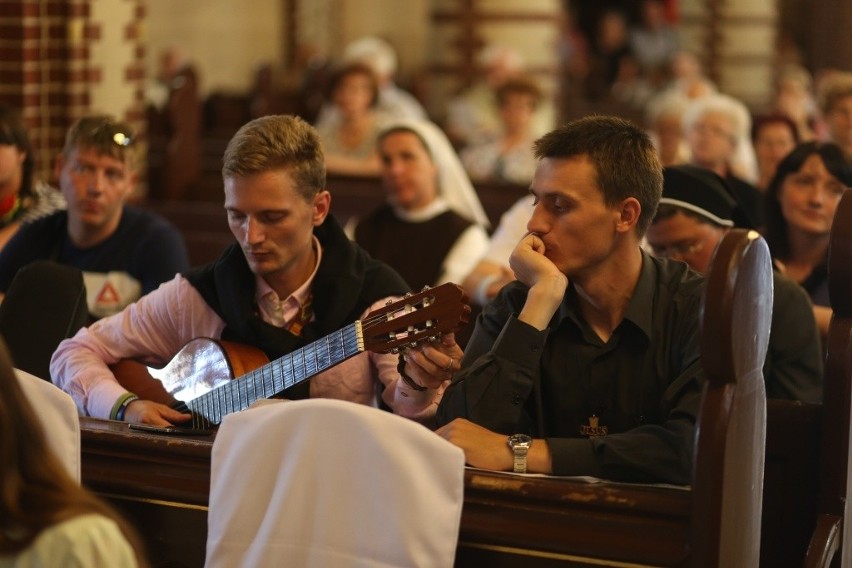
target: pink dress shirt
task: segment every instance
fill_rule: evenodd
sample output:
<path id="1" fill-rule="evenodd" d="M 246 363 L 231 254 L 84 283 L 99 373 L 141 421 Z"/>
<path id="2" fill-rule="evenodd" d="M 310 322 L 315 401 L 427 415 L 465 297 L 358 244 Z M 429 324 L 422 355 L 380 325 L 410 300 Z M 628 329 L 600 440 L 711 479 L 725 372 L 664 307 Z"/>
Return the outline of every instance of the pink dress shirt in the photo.
<path id="1" fill-rule="evenodd" d="M 100 320 L 60 343 L 51 360 L 50 371 L 55 383 L 72 396 L 81 414 L 108 419 L 113 405 L 127 390 L 118 383 L 108 366 L 122 359 L 137 359 L 152 367 L 164 366 L 190 340 L 200 337 L 219 339 L 226 324 L 208 305 L 196 289 L 180 274 L 117 314 Z M 312 378 L 310 385 L 310 397 L 334 398 L 374 406 L 378 405 L 377 393 L 381 391 L 381 399 L 397 414 L 425 423 L 433 419 L 443 388 L 418 392 L 408 387 L 401 379 L 396 369 L 397 355 L 366 352 L 357 355 Z M 282 303 L 262 278 L 257 278 L 257 302 L 261 316 L 266 322 L 280 327 L 295 317 L 307 296 L 316 271 L 306 282 Z M 387 298 L 383 298 L 372 305 L 363 315 L 386 304 Z M 317 267 L 320 261 L 321 248 L 315 239 L 318 248 Z"/>

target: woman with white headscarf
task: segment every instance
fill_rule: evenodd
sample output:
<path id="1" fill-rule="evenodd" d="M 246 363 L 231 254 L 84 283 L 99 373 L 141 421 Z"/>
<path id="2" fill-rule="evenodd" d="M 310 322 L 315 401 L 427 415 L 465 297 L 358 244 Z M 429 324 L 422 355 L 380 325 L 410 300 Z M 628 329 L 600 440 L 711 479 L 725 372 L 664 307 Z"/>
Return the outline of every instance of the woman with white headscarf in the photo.
<path id="1" fill-rule="evenodd" d="M 356 223 L 349 231 L 354 240 L 372 255 L 394 267 L 415 291 L 427 284 L 431 286 L 451 281 L 460 282 L 484 253 L 488 245 L 487 227 L 489 222 L 475 191 L 456 154 L 443 132 L 433 123 L 423 120 L 401 120 L 392 122 L 379 135 L 378 144 L 383 185 L 387 195 L 387 203 Z"/>

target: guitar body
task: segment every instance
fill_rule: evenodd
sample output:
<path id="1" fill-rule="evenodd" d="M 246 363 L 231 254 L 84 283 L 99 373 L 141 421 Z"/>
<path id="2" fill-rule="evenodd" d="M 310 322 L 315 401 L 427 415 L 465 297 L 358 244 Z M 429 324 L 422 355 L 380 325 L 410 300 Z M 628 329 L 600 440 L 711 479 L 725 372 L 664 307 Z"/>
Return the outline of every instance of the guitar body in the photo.
<path id="1" fill-rule="evenodd" d="M 262 351 L 252 346 L 206 338 L 197 338 L 190 341 L 162 368 L 152 368 L 133 360 L 123 360 L 110 367 L 120 384 L 143 399 L 156 401 L 173 407 L 179 402 L 188 402 L 228 382 L 268 363 L 268 359 Z"/>

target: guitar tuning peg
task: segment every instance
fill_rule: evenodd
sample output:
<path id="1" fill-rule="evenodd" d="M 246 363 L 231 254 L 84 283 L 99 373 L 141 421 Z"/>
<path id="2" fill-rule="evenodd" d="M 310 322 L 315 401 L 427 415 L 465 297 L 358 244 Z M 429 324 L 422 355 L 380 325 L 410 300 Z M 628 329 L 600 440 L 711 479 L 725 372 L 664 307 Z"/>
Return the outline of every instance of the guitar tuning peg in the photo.
<path id="1" fill-rule="evenodd" d="M 428 285 L 424 285 L 422 289 L 421 288 L 421 292 L 424 292 L 429 290 L 429 286 Z"/>
<path id="2" fill-rule="evenodd" d="M 395 355 L 399 354 L 400 350 L 398 347 L 395 347 L 391 349 L 390 352 L 391 353 Z"/>
<path id="3" fill-rule="evenodd" d="M 388 306 L 392 304 L 393 302 L 393 300 L 388 299 L 385 303 L 386 306 Z"/>

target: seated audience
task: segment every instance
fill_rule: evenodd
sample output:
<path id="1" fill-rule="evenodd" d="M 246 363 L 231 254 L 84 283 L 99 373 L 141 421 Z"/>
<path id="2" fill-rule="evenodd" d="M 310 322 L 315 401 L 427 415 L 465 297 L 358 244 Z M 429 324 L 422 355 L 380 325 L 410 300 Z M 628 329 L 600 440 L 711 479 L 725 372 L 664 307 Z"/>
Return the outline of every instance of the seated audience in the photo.
<path id="1" fill-rule="evenodd" d="M 685 134 L 690 148 L 692 164 L 709 169 L 724 178 L 745 208 L 739 214 L 746 215 L 742 226 L 759 227 L 763 220 L 762 196 L 759 190 L 746 180 L 755 177 L 753 170 L 754 158 L 749 139 L 750 116 L 745 106 L 739 101 L 726 95 L 716 94 L 699 99 L 692 102 L 683 117 Z"/>
<path id="2" fill-rule="evenodd" d="M 664 0 L 642 0 L 640 8 L 640 21 L 638 26 L 634 26 L 630 32 L 630 46 L 640 65 L 643 75 L 649 78 L 652 84 L 659 86 L 665 80 L 673 58 L 678 52 L 679 44 L 677 31 L 666 21 Z"/>
<path id="3" fill-rule="evenodd" d="M 682 119 L 685 112 L 689 105 L 689 100 L 683 95 L 673 90 L 663 92 L 651 99 L 646 109 L 646 124 L 651 138 L 656 148 L 662 165 L 667 166 L 688 163 L 691 157 L 689 148 L 684 135 Z"/>
<path id="4" fill-rule="evenodd" d="M 824 86 L 821 90 L 820 107 L 827 131 L 827 141 L 833 142 L 841 148 L 847 161 L 852 162 L 852 73 L 837 73 L 826 78 Z"/>
<path id="5" fill-rule="evenodd" d="M 59 211 L 23 226 L 0 253 L 0 291 L 5 292 L 19 269 L 38 259 L 51 260 L 83 270 L 90 314 L 94 318 L 112 315 L 188 267 L 188 257 L 181 234 L 164 219 L 151 213 L 124 204 L 133 192 L 138 177 L 135 135 L 129 127 L 106 116 L 89 116 L 78 121 L 69 129 L 63 149 L 55 164 L 55 172 L 67 204 L 67 210 Z"/>
<path id="6" fill-rule="evenodd" d="M 796 65 L 788 65 L 780 70 L 776 83 L 774 98 L 774 112 L 786 115 L 794 122 L 797 132 L 797 140 L 804 141 L 810 141 L 816 138 L 815 130 L 817 117 L 817 107 L 813 92 L 813 83 L 810 73 L 805 69 Z"/>
<path id="7" fill-rule="evenodd" d="M 474 181 L 492 181 L 526 185 L 530 183 L 537 163 L 532 152 L 532 145 L 536 137 L 533 131 L 532 119 L 542 97 L 540 89 L 531 78 L 517 77 L 506 81 L 495 91 L 501 125 L 501 133 L 490 140 L 467 147 L 461 154 L 461 158 L 467 172 Z"/>
<path id="8" fill-rule="evenodd" d="M 831 311 L 828 293 L 827 260 L 830 232 L 836 208 L 841 196 L 852 183 L 852 167 L 845 159 L 840 147 L 834 144 L 809 142 L 798 145 L 779 165 L 776 174 L 766 191 L 766 222 L 764 234 L 773 257 L 782 264 L 784 273 L 804 288 L 811 298 L 818 327 L 823 337 L 827 334 Z"/>
<path id="9" fill-rule="evenodd" d="M 323 142 L 328 173 L 375 176 L 379 174 L 379 162 L 376 146 L 377 135 L 379 131 L 381 117 L 374 111 L 378 98 L 378 83 L 371 69 L 363 63 L 353 63 L 342 67 L 331 77 L 329 88 L 329 97 L 338 113 L 339 120 L 331 124 L 327 123 L 316 128 Z"/>
<path id="10" fill-rule="evenodd" d="M 55 568 L 100 567 L 133 568 L 146 565 L 137 537 L 126 523 L 101 500 L 78 484 L 50 448 L 36 409 L 30 403 L 14 374 L 9 355 L 4 346 L 0 346 L 0 485 L 4 489 L 0 493 L 0 567 L 48 567 Z"/>
<path id="11" fill-rule="evenodd" d="M 382 181 L 387 197 L 387 203 L 360 220 L 353 220 L 349 233 L 370 255 L 393 266 L 413 289 L 449 282 L 460 282 L 483 253 L 489 241 L 486 230 L 488 219 L 470 182 L 449 142 L 437 126 L 427 121 L 398 121 L 390 124 L 379 136 L 379 152 L 382 164 Z"/>
<path id="12" fill-rule="evenodd" d="M 717 245 L 730 228 L 734 226 L 734 211 L 737 205 L 732 193 L 721 178 L 706 169 L 687 165 L 665 168 L 664 173 L 663 193 L 657 213 L 647 233 L 647 241 L 656 255 L 680 260 L 701 273 L 707 273 Z M 795 282 L 775 271 L 773 275 L 774 296 L 768 350 L 763 370 L 767 397 L 795 400 L 811 403 L 822 403 L 822 350 L 810 300 L 806 292 Z"/>
<path id="13" fill-rule="evenodd" d="M 614 480 L 687 484 L 691 482 L 694 430 L 703 381 L 698 334 L 703 278 L 682 263 L 654 257 L 640 249 L 640 242 L 653 217 L 662 190 L 662 172 L 653 146 L 645 132 L 623 119 L 593 116 L 569 123 L 537 140 L 535 148 L 540 161 L 531 188 L 536 204 L 527 226 L 528 232 L 512 253 L 511 267 L 519 280 L 504 287 L 480 315 L 462 363 L 438 408 L 439 434 L 464 449 L 468 465 L 489 469 L 568 475 L 591 475 Z"/>
<path id="14" fill-rule="evenodd" d="M 755 153 L 758 172 L 757 188 L 764 192 L 774 176 L 777 167 L 781 160 L 794 149 L 799 142 L 799 135 L 795 123 L 787 116 L 783 114 L 768 114 L 755 117 L 751 131 L 751 138 Z"/>
<path id="15" fill-rule="evenodd" d="M 447 102 L 447 114 L 443 128 L 456 147 L 463 147 L 473 144 L 477 144 L 495 137 L 499 134 L 499 119 L 495 97 L 496 90 L 508 79 L 521 73 L 523 66 L 522 57 L 513 49 L 504 45 L 493 44 L 484 48 L 477 57 L 477 62 L 481 75 L 472 85 Z"/>
<path id="16" fill-rule="evenodd" d="M 341 64 L 361 63 L 370 67 L 375 75 L 379 86 L 379 93 L 376 108 L 377 113 L 389 119 L 426 119 L 426 110 L 415 97 L 395 84 L 394 78 L 397 68 L 397 55 L 392 46 L 380 37 L 366 36 L 349 43 L 344 49 L 341 60 Z M 326 104 L 322 108 L 317 119 L 317 129 L 329 128 L 341 119 L 339 112 L 331 104 Z"/>
<path id="17" fill-rule="evenodd" d="M 0 250 L 17 231 L 22 224 L 40 218 L 66 206 L 60 193 L 42 182 L 35 180 L 35 155 L 30 143 L 28 132 L 19 113 L 10 107 L 0 103 Z"/>
<path id="18" fill-rule="evenodd" d="M 351 243 L 330 213 L 331 196 L 328 191 L 321 143 L 315 130 L 302 120 L 291 116 L 271 115 L 248 122 L 231 138 L 223 158 L 224 203 L 229 225 L 236 240 L 215 262 L 179 275 L 114 316 L 99 321 L 61 343 L 50 362 L 53 381 L 74 398 L 82 414 L 161 426 L 189 421 L 191 416 L 151 400 L 142 400 L 120 384 L 107 366 L 123 359 L 138 359 L 156 367 L 165 364 L 189 341 L 198 337 L 229 340 L 258 347 L 270 358 L 278 358 L 342 328 L 409 289 L 398 274 Z M 376 406 L 380 400 L 396 413 L 426 422 L 433 417 L 438 390 L 445 378 L 461 354 L 450 333 L 448 343 L 428 346 L 410 358 L 405 370 L 411 381 L 400 380 L 396 355 L 363 352 L 286 391 L 287 398 L 330 397 Z"/>

